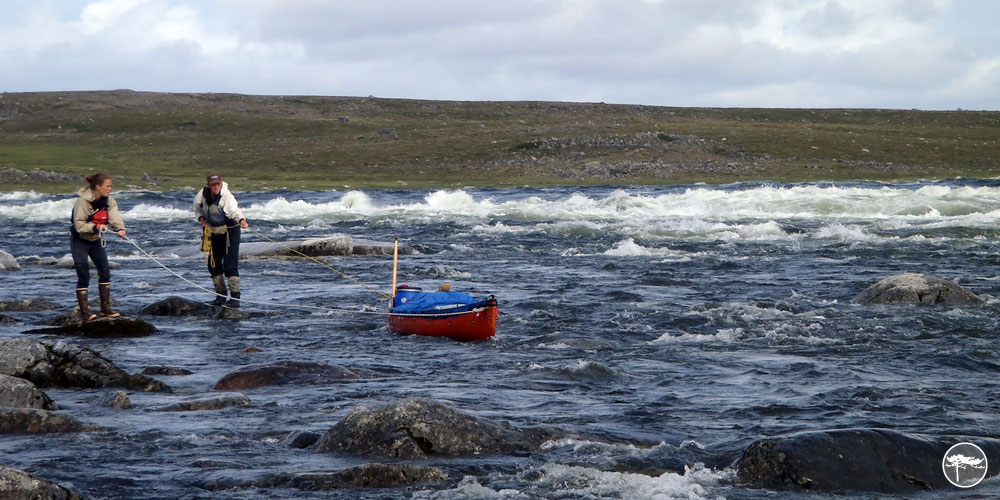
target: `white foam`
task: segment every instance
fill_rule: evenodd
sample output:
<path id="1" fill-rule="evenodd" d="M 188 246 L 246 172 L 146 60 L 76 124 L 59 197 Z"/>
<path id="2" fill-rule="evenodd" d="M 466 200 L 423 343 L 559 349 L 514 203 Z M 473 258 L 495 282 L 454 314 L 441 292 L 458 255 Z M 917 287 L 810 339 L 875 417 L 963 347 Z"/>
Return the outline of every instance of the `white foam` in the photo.
<path id="1" fill-rule="evenodd" d="M 4 193 L 0 194 L 0 201 L 25 200 L 36 199 L 44 195 L 39 194 L 32 190 L 33 191 L 16 191 Z"/>

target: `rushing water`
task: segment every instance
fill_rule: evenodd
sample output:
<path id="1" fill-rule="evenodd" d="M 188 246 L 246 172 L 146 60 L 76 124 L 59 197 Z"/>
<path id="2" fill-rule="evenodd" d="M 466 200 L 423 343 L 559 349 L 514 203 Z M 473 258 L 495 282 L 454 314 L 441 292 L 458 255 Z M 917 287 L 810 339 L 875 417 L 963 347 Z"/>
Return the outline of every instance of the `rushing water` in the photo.
<path id="1" fill-rule="evenodd" d="M 997 268 L 1000 182 L 962 179 L 944 182 L 781 185 L 768 183 L 627 188 L 471 189 L 452 191 L 285 191 L 237 194 L 253 227 L 278 240 L 341 234 L 390 243 L 395 237 L 418 251 L 400 259 L 400 282 L 432 288 L 443 282 L 478 296 L 495 294 L 502 307 L 497 336 L 487 343 L 391 335 L 383 323 L 384 299 L 307 260 L 243 260 L 244 299 L 360 311 L 355 314 L 248 305 L 277 314 L 237 321 L 149 318 L 161 333 L 138 339 L 66 339 L 100 352 L 131 373 L 159 364 L 194 371 L 193 376 L 159 377 L 177 390 L 175 395 L 132 393 L 134 410 L 95 407 L 91 399 L 109 391 L 47 390 L 63 410 L 109 431 L 83 434 L 0 437 L 0 463 L 73 485 L 91 498 L 550 498 L 793 498 L 797 496 L 738 487 L 729 464 L 753 439 L 798 431 L 875 426 L 917 433 L 992 436 L 1000 435 L 1000 361 L 997 354 Z M 591 438 L 551 442 L 532 455 L 429 460 L 451 476 L 444 484 L 385 490 L 310 492 L 288 489 L 206 491 L 197 486 L 216 479 L 251 479 L 274 473 L 339 470 L 368 460 L 290 448 L 280 441 L 293 430 L 323 432 L 354 408 L 413 396 L 445 400 L 470 413 L 522 425 L 551 425 Z M 0 248 L 16 255 L 24 270 L 1 275 L 3 300 L 45 297 L 73 306 L 74 271 L 46 264 L 67 254 L 71 197 L 12 192 L 0 195 Z M 193 192 L 116 192 L 131 238 L 180 274 L 209 287 L 190 207 Z M 245 392 L 254 404 L 220 411 L 156 412 L 151 408 L 205 392 L 223 375 L 243 366 L 282 360 L 316 361 L 378 371 L 379 377 L 325 385 L 269 387 Z M 911 270 L 951 279 L 990 299 L 982 308 L 851 305 L 851 297 L 883 277 Z M 208 297 L 147 259 L 124 240 L 110 239 L 115 299 L 126 314 L 167 296 Z M 388 292 L 392 257 L 353 257 L 331 259 L 331 266 Z M 970 490 L 923 495 L 927 498 L 1000 496 L 1000 480 L 989 480 Z M 30 324 L 0 324 L 0 337 L 18 337 Z M 52 315 L 20 315 L 26 322 Z M 836 498 L 871 498 L 858 492 Z M 244 241 L 262 240 L 244 231 Z"/>

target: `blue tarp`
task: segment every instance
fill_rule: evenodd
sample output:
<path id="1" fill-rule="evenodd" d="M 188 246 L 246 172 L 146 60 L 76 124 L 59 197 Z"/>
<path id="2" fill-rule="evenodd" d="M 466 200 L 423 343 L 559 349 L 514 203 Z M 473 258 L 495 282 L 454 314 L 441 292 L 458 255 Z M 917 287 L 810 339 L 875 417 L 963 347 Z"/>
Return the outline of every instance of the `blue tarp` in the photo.
<path id="1" fill-rule="evenodd" d="M 457 292 L 420 292 L 406 294 L 402 297 L 397 296 L 396 302 L 392 309 L 393 313 L 405 314 L 428 313 L 442 313 L 468 311 L 485 304 L 485 301 L 479 301 L 467 293 Z"/>

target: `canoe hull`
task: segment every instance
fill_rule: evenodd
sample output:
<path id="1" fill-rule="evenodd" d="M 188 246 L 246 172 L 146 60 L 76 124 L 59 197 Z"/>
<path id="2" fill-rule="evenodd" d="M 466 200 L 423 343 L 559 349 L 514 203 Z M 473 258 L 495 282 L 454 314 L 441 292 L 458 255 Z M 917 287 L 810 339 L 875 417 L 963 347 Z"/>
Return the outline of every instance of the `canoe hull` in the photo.
<path id="1" fill-rule="evenodd" d="M 389 312 L 389 331 L 396 333 L 449 338 L 459 341 L 474 341 L 485 340 L 495 336 L 498 317 L 498 310 L 497 301 L 490 299 L 484 307 L 468 311 L 451 314 L 430 316 L 395 314 Z"/>

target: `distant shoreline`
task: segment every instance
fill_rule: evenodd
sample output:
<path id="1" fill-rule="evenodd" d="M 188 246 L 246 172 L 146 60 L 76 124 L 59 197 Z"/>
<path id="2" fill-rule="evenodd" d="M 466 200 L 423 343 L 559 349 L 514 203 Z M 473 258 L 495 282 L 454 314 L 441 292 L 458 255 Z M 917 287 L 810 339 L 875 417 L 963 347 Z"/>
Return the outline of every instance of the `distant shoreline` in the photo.
<path id="1" fill-rule="evenodd" d="M 205 172 L 217 169 L 240 190 L 307 189 L 449 189 L 475 187 L 692 184 L 749 181 L 801 182 L 892 181 L 998 177 L 1000 111 L 919 111 L 915 110 L 686 108 L 595 103 L 434 101 L 351 97 L 178 94 L 117 90 L 113 91 L 0 93 L 0 183 L 5 191 L 59 192 L 82 184 L 83 176 L 99 170 L 120 179 L 116 188 L 170 190 L 202 185 Z"/>

